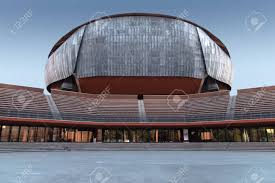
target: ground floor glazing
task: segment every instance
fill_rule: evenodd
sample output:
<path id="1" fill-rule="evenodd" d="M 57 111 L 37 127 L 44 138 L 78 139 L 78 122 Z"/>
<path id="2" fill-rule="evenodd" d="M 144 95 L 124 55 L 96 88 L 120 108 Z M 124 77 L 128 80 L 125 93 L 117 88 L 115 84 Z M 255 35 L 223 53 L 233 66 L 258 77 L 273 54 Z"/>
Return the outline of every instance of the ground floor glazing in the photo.
<path id="1" fill-rule="evenodd" d="M 229 128 L 156 128 L 81 128 L 51 127 L 35 126 L 22 126 L 0 125 L 0 141 L 3 142 L 67 142 L 86 143 L 93 142 L 116 143 L 156 143 L 179 142 L 275 142 L 275 127 L 251 127 Z"/>

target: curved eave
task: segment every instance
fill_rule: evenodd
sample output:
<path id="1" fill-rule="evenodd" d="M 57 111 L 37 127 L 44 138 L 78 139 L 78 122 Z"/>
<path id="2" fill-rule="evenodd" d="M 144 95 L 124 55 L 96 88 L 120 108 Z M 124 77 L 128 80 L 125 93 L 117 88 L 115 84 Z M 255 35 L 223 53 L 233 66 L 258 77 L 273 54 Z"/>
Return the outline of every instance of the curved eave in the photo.
<path id="1" fill-rule="evenodd" d="M 174 127 L 181 128 L 189 128 L 196 127 L 200 128 L 205 127 L 205 128 L 210 127 L 208 128 L 215 127 L 226 127 L 231 126 L 229 127 L 252 126 L 262 126 L 266 125 L 266 126 L 275 124 L 275 118 L 269 118 L 263 119 L 265 118 L 253 119 L 232 120 L 216 121 L 208 121 L 186 122 L 142 122 L 144 123 L 138 122 L 109 122 L 77 121 L 64 120 L 48 119 L 35 119 L 27 118 L 5 117 L 0 117 L 0 124 L 9 125 L 7 124 L 16 125 L 33 125 L 64 126 L 73 127 L 71 126 L 88 127 L 98 127 L 102 128 L 107 127 L 138 127 L 159 128 L 157 127 L 164 128 Z"/>
<path id="2" fill-rule="evenodd" d="M 83 24 L 73 29 L 65 35 L 59 39 L 59 41 L 54 45 L 49 54 L 48 56 L 49 58 L 52 54 L 54 52 L 73 34 L 80 28 L 83 26 L 84 26 L 99 20 L 111 18 L 133 16 L 149 16 L 156 17 L 169 18 L 174 19 L 181 20 L 188 23 L 200 28 L 201 29 L 206 32 L 209 37 L 228 55 L 230 57 L 229 51 L 227 49 L 220 39 L 219 39 L 209 31 L 206 29 L 193 22 L 179 17 L 167 15 L 150 13 L 125 13 L 121 14 L 116 14 L 108 16 L 106 16 L 96 19 L 94 19 Z"/>

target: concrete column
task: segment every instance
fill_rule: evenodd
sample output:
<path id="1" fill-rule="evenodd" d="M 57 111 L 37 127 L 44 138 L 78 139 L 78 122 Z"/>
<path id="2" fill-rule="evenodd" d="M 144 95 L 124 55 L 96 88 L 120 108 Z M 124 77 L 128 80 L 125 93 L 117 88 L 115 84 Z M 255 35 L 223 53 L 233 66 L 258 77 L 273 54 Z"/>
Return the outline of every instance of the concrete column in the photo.
<path id="1" fill-rule="evenodd" d="M 185 142 L 189 142 L 189 138 L 188 129 L 183 129 L 183 141 Z"/>
<path id="2" fill-rule="evenodd" d="M 156 143 L 158 143 L 158 129 L 156 129 Z"/>

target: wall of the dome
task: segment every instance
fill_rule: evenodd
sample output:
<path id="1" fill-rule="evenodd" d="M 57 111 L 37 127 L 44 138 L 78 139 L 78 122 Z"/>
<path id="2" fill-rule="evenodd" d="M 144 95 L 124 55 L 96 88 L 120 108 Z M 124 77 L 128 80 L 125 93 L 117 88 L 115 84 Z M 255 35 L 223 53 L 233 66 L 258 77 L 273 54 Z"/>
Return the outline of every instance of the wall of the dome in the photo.
<path id="1" fill-rule="evenodd" d="M 86 29 L 79 54 L 77 65 L 77 77 L 81 78 L 85 77 L 100 76 L 179 76 L 199 78 L 204 78 L 206 73 L 198 35 L 195 27 L 187 23 L 170 19 L 155 17 L 140 17 L 121 17 L 113 19 L 108 19 L 100 20 L 104 26 L 102 27 L 95 26 L 94 24 L 89 24 Z"/>
<path id="2" fill-rule="evenodd" d="M 82 28 L 81 28 L 76 32 L 67 40 L 50 56 L 45 68 L 45 79 L 46 85 L 48 85 L 57 81 L 70 77 L 74 72 L 76 64 L 78 53 L 82 39 L 84 33 L 85 27 L 84 25 Z"/>
<path id="3" fill-rule="evenodd" d="M 214 78 L 231 86 L 232 84 L 233 74 L 233 70 L 231 61 L 228 55 L 202 30 L 199 28 L 197 28 L 201 44 L 207 72 L 207 74 L 213 78 Z"/>
<path id="4" fill-rule="evenodd" d="M 209 76 L 231 86 L 232 82 L 232 64 L 229 56 L 201 29 L 192 24 L 180 20 L 163 17 L 145 16 L 125 16 L 120 17 L 101 19 L 81 27 L 68 38 L 49 58 L 45 71 L 45 78 L 47 86 L 55 82 L 66 78 L 74 74 L 78 78 L 82 78 L 98 76 L 175 76 L 188 77 L 202 79 Z"/>

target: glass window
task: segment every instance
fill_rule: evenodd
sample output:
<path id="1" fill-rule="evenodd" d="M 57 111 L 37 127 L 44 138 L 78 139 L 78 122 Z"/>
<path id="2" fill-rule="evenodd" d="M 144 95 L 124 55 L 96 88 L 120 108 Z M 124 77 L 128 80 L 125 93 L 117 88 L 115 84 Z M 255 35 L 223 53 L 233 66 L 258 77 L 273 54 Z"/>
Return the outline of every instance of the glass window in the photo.
<path id="1" fill-rule="evenodd" d="M 110 138 L 112 143 L 113 143 L 117 142 L 116 135 L 116 130 L 110 130 Z"/>
<path id="2" fill-rule="evenodd" d="M 76 130 L 75 135 L 75 142 L 82 142 L 82 131 Z"/>
<path id="3" fill-rule="evenodd" d="M 197 142 L 201 141 L 200 132 L 199 130 L 195 129 L 190 129 L 189 132 L 190 142 Z"/>
<path id="4" fill-rule="evenodd" d="M 19 126 L 13 126 L 11 127 L 10 142 L 18 142 L 19 132 Z"/>
<path id="5" fill-rule="evenodd" d="M 219 135 L 218 136 L 219 141 L 222 142 L 226 142 L 226 136 L 225 129 L 219 129 L 218 132 Z"/>
<path id="6" fill-rule="evenodd" d="M 104 129 L 103 132 L 103 141 L 106 142 L 110 142 L 112 143 L 117 142 L 117 134 L 116 136 L 117 131 L 112 129 Z"/>
<path id="7" fill-rule="evenodd" d="M 212 129 L 213 139 L 213 141 L 218 142 L 219 140 L 219 130 L 217 129 Z"/>
<path id="8" fill-rule="evenodd" d="M 275 132 L 274 128 L 267 128 L 266 130 L 269 143 L 270 142 L 275 142 Z"/>
<path id="9" fill-rule="evenodd" d="M 45 127 L 38 127 L 37 129 L 37 133 L 36 142 L 45 142 Z"/>
<path id="10" fill-rule="evenodd" d="M 89 132 L 87 131 L 82 131 L 81 142 L 84 143 L 90 142 L 89 141 Z"/>
<path id="11" fill-rule="evenodd" d="M 130 143 L 130 131 L 127 129 L 125 129 L 124 132 L 124 142 L 128 143 L 129 141 Z M 132 139 L 131 138 L 131 140 L 132 140 Z"/>
<path id="12" fill-rule="evenodd" d="M 175 131 L 173 130 L 168 130 L 168 135 L 167 133 L 168 137 L 167 141 L 168 139 L 168 142 L 174 142 L 175 140 Z"/>
<path id="13" fill-rule="evenodd" d="M 156 142 L 156 130 L 154 129 L 150 129 L 150 142 Z"/>
<path id="14" fill-rule="evenodd" d="M 67 143 L 68 142 L 75 142 L 75 130 L 73 129 L 65 129 L 65 134 Z"/>
<path id="15" fill-rule="evenodd" d="M 103 140 L 105 141 L 103 142 L 111 142 L 110 134 L 110 130 L 104 129 L 103 132 L 104 136 Z"/>
<path id="16" fill-rule="evenodd" d="M 234 130 L 231 128 L 227 129 L 226 130 L 227 140 L 225 141 L 229 142 L 233 142 L 234 140 Z"/>
<path id="17" fill-rule="evenodd" d="M 10 136 L 10 134 L 11 126 L 7 126 L 3 125 L 2 127 L 1 138 L 1 142 L 9 142 Z"/>
<path id="18" fill-rule="evenodd" d="M 117 138 L 117 142 L 121 143 L 122 141 L 123 143 L 123 130 L 119 129 L 118 131 L 117 129 L 117 136 L 116 134 Z"/>
<path id="19" fill-rule="evenodd" d="M 143 142 L 150 142 L 150 130 L 148 129 L 144 129 L 143 132 Z"/>
<path id="20" fill-rule="evenodd" d="M 243 142 L 249 142 L 250 140 L 249 139 L 249 135 L 247 129 L 243 129 L 242 132 L 242 136 Z"/>
<path id="21" fill-rule="evenodd" d="M 168 130 L 160 129 L 158 131 L 158 138 L 159 142 L 168 142 Z"/>
<path id="22" fill-rule="evenodd" d="M 28 142 L 36 142 L 37 128 L 38 127 L 30 127 L 29 130 L 29 137 Z"/>
<path id="23" fill-rule="evenodd" d="M 267 133 L 265 128 L 259 128 L 258 131 L 259 141 L 262 142 L 267 142 Z"/>
<path id="24" fill-rule="evenodd" d="M 182 136 L 183 138 L 183 134 L 182 130 L 179 129 L 175 131 L 176 135 L 175 134 L 176 138 L 176 141 L 174 142 L 182 142 L 183 140 Z"/>
<path id="25" fill-rule="evenodd" d="M 63 132 L 64 131 L 60 128 L 54 128 L 53 131 L 52 141 L 55 142 L 64 142 L 65 140 L 63 135 L 62 137 Z"/>
<path id="26" fill-rule="evenodd" d="M 201 140 L 204 141 L 212 141 L 213 137 L 212 130 L 207 130 L 209 131 L 202 131 L 200 137 L 201 135 Z"/>
<path id="27" fill-rule="evenodd" d="M 63 142 L 67 142 L 68 138 L 67 140 L 68 137 L 67 136 L 67 129 L 66 128 L 62 128 L 61 131 L 61 138 Z"/>
<path id="28" fill-rule="evenodd" d="M 27 142 L 28 140 L 28 132 L 29 128 L 27 127 L 21 126 L 20 131 L 19 142 Z"/>
<path id="29" fill-rule="evenodd" d="M 250 128 L 249 131 L 249 136 L 250 142 L 258 142 L 259 141 L 258 137 L 258 133 L 256 128 Z"/>
<path id="30" fill-rule="evenodd" d="M 45 142 L 53 142 L 53 128 L 46 128 L 45 131 Z"/>
<path id="31" fill-rule="evenodd" d="M 88 142 L 93 142 L 93 132 L 91 131 L 89 131 L 88 138 Z"/>
<path id="32" fill-rule="evenodd" d="M 242 142 L 242 138 L 241 131 L 239 128 L 235 128 L 233 129 L 234 137 L 234 142 Z"/>
<path id="33" fill-rule="evenodd" d="M 136 131 L 131 129 L 129 130 L 130 134 L 130 142 L 137 142 L 136 135 Z"/>
<path id="34" fill-rule="evenodd" d="M 136 142 L 141 143 L 143 142 L 143 130 L 137 129 L 136 132 Z"/>

